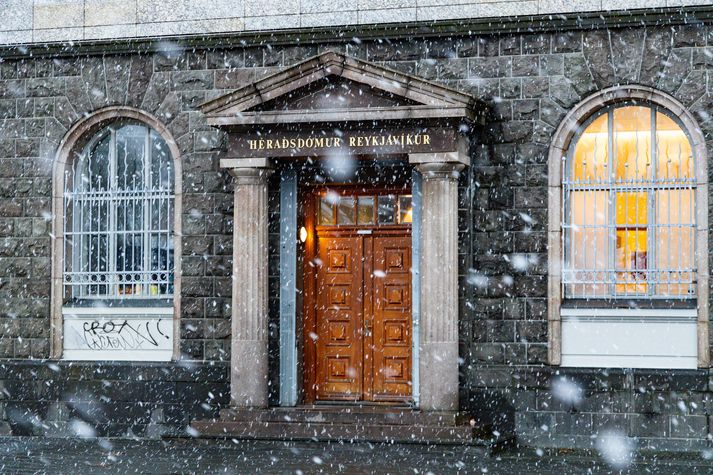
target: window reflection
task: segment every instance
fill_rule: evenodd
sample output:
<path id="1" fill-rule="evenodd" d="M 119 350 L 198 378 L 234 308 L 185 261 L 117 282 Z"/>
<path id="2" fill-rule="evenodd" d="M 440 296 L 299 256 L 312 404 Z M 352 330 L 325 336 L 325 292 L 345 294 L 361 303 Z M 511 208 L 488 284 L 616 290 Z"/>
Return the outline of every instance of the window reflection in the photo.
<path id="1" fill-rule="evenodd" d="M 393 195 L 387 195 L 378 197 L 377 216 L 379 224 L 394 224 L 396 221 L 396 197 Z"/>
<path id="2" fill-rule="evenodd" d="M 351 225 L 355 224 L 355 205 L 356 201 L 354 197 L 341 197 L 337 206 L 337 225 Z"/>
<path id="3" fill-rule="evenodd" d="M 358 196 L 358 224 L 374 224 L 375 221 L 374 216 L 374 196 Z"/>

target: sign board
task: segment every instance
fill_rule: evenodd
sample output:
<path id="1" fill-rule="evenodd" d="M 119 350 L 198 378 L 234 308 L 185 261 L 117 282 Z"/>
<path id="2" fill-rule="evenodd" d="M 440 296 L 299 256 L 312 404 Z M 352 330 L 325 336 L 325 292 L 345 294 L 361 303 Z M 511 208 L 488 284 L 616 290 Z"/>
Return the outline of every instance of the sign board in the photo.
<path id="1" fill-rule="evenodd" d="M 457 150 L 457 133 L 451 128 L 431 128 L 415 129 L 394 128 L 379 130 L 340 130 L 332 129 L 297 131 L 290 130 L 260 133 L 256 132 L 235 132 L 230 134 L 226 158 L 234 157 L 239 158 L 286 157 L 340 154 L 392 154 L 449 152 Z"/>
<path id="2" fill-rule="evenodd" d="M 63 310 L 64 340 L 63 358 L 73 360 L 153 361 L 170 361 L 173 353 L 173 308 L 68 308 Z"/>

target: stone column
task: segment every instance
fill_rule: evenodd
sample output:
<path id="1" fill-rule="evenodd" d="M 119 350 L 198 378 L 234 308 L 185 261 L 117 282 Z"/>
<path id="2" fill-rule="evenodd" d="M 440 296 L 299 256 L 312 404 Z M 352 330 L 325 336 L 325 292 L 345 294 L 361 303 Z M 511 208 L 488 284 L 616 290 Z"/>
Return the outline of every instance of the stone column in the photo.
<path id="1" fill-rule="evenodd" d="M 231 383 L 231 407 L 267 407 L 268 401 L 268 210 L 267 179 L 271 172 L 265 159 L 263 167 L 249 167 L 231 166 L 229 170 L 234 179 L 234 222 L 232 292 Z"/>
<path id="2" fill-rule="evenodd" d="M 458 333 L 458 240 L 457 231 L 458 209 L 458 192 L 457 185 L 459 173 L 464 167 L 463 163 L 431 162 L 417 165 L 422 175 L 422 199 L 420 280 L 421 328 L 419 369 L 420 385 L 420 409 L 447 411 L 458 409 L 459 376 Z"/>

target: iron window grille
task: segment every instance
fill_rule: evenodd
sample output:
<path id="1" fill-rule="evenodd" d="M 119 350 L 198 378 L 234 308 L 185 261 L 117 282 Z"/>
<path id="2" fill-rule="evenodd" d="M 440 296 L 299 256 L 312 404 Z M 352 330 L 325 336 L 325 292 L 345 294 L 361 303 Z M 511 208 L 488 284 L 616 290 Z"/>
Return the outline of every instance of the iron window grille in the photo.
<path id="1" fill-rule="evenodd" d="M 64 256 L 65 268 L 63 280 L 65 298 L 74 300 L 89 299 L 150 299 L 171 297 L 173 293 L 174 267 L 173 234 L 174 192 L 172 156 L 167 145 L 157 132 L 140 123 L 122 121 L 108 126 L 93 137 L 66 172 L 64 196 Z"/>
<path id="2" fill-rule="evenodd" d="M 563 174 L 562 224 L 563 254 L 562 290 L 565 298 L 696 298 L 695 229 L 695 167 L 690 139 L 678 120 L 662 109 L 654 106 L 626 104 L 604 109 L 588 120 L 575 136 L 564 159 Z"/>

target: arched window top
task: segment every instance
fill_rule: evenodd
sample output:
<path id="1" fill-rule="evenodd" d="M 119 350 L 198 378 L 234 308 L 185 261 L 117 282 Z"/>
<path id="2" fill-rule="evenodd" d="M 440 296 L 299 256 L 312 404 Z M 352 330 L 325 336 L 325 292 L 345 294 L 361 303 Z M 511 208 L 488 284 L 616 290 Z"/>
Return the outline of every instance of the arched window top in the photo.
<path id="1" fill-rule="evenodd" d="M 93 133 L 71 165 L 65 170 L 64 209 L 65 264 L 64 279 L 64 301 L 79 301 L 87 299 L 140 300 L 172 297 L 174 284 L 174 242 L 173 238 L 174 212 L 174 161 L 167 143 L 157 131 L 138 120 L 118 119 Z"/>
<path id="2" fill-rule="evenodd" d="M 697 273 L 695 257 L 696 203 L 695 159 L 690 137 L 673 114 L 661 107 L 640 102 L 623 102 L 604 107 L 597 111 L 578 129 L 565 153 L 562 182 L 562 224 L 564 248 L 562 279 L 565 298 L 690 298 L 696 296 Z"/>
<path id="3" fill-rule="evenodd" d="M 596 113 L 584 124 L 580 133 L 576 135 L 567 154 L 569 167 L 565 169 L 565 181 L 570 180 L 583 182 L 588 181 L 636 182 L 651 180 L 662 182 L 669 180 L 694 180 L 695 172 L 691 142 L 688 134 L 677 119 L 664 109 L 656 106 L 636 104 L 621 104 L 604 108 Z"/>
<path id="4" fill-rule="evenodd" d="M 173 190 L 173 161 L 168 145 L 159 133 L 141 122 L 133 120 L 118 120 L 106 126 L 91 137 L 73 164 L 74 191 L 139 190 L 145 189 L 164 190 Z"/>

